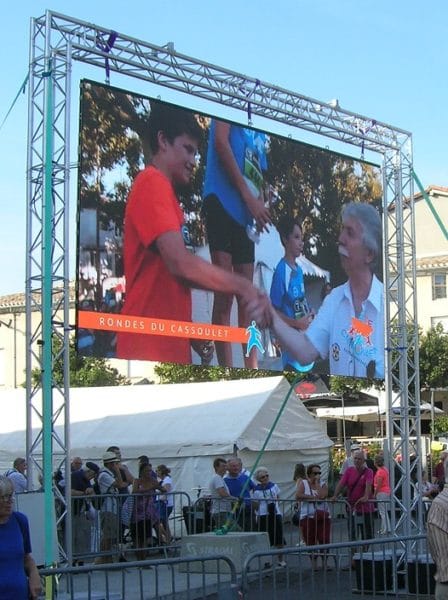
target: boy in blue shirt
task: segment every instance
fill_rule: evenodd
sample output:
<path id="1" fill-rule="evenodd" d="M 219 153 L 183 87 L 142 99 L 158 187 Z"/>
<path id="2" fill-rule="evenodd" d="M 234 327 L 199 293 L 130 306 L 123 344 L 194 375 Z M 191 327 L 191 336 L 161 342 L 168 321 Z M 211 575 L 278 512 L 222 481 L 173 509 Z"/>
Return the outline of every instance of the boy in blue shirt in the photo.
<path id="1" fill-rule="evenodd" d="M 298 220 L 285 216 L 278 219 L 277 228 L 285 253 L 284 257 L 280 260 L 275 269 L 270 290 L 270 297 L 273 306 L 281 318 L 291 327 L 298 330 L 306 330 L 313 319 L 314 314 L 310 310 L 305 295 L 305 290 L 303 272 L 296 260 L 302 253 L 304 244 L 301 225 Z M 303 372 L 311 370 L 314 364 L 302 365 L 292 358 L 286 351 L 282 350 L 282 358 L 283 368 Z"/>

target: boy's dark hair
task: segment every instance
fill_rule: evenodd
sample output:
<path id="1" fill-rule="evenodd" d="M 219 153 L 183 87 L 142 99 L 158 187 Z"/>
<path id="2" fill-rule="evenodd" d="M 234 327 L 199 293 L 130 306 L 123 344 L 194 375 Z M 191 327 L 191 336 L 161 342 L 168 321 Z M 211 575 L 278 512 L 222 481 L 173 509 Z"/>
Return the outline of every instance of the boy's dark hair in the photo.
<path id="1" fill-rule="evenodd" d="M 148 119 L 149 137 L 149 142 L 151 150 L 155 154 L 158 150 L 158 132 L 163 131 L 169 142 L 173 143 L 174 139 L 179 136 L 185 134 L 189 135 L 199 143 L 203 134 L 202 130 L 193 113 L 185 109 L 161 103 L 155 102 L 151 104 L 151 111 Z"/>
<path id="2" fill-rule="evenodd" d="M 221 464 L 226 463 L 227 463 L 227 460 L 225 458 L 221 457 L 218 457 L 214 459 L 213 464 L 214 469 L 215 469 L 221 465 Z"/>
<path id="3" fill-rule="evenodd" d="M 291 216 L 285 215 L 280 217 L 277 222 L 276 227 L 279 233 L 282 245 L 285 246 L 285 240 L 292 234 L 293 230 L 296 225 L 302 230 L 302 226 L 300 222 L 297 218 Z"/>

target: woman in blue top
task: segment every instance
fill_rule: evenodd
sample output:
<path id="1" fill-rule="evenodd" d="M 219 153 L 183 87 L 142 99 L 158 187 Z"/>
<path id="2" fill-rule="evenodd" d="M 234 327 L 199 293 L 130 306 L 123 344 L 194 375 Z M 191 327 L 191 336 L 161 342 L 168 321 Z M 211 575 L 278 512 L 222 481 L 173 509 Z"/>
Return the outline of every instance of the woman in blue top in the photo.
<path id="1" fill-rule="evenodd" d="M 28 520 L 26 516 L 19 512 L 13 511 L 14 491 L 12 482 L 6 476 L 0 476 L 0 596 L 2 600 L 20 600 L 37 599 L 42 590 L 40 578 L 34 559 L 31 554 L 31 547 Z"/>
<path id="2" fill-rule="evenodd" d="M 305 290 L 303 272 L 296 260 L 302 253 L 304 245 L 301 224 L 296 220 L 288 216 L 280 218 L 276 226 L 285 250 L 285 255 L 276 266 L 271 285 L 270 296 L 272 304 L 280 316 L 290 327 L 300 330 L 306 330 L 313 319 L 314 314 L 309 308 L 305 295 Z M 306 372 L 312 369 L 314 363 L 302 366 L 282 348 L 282 358 L 283 368 Z"/>

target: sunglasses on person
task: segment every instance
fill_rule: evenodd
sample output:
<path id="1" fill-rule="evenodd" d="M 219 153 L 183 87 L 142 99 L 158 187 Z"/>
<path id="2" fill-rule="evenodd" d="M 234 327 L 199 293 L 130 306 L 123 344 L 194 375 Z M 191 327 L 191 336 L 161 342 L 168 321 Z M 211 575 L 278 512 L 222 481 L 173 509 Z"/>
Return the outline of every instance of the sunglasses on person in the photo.
<path id="1" fill-rule="evenodd" d="M 312 474 L 315 475 L 321 475 L 321 471 L 312 471 Z"/>
<path id="2" fill-rule="evenodd" d="M 265 479 L 269 478 L 269 474 L 263 474 L 265 475 L 260 475 L 259 478 L 259 480 Z"/>

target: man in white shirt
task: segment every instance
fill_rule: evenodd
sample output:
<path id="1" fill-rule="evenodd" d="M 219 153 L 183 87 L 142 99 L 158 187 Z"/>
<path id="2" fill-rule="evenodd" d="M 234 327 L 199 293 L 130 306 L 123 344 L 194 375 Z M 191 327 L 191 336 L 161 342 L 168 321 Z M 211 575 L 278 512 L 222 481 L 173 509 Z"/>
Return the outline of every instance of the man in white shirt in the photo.
<path id="1" fill-rule="evenodd" d="M 219 527 L 225 524 L 232 507 L 229 489 L 223 478 L 227 470 L 227 460 L 221 457 L 217 457 L 213 462 L 215 473 L 209 484 L 209 490 L 212 498 L 211 507 L 211 513 L 214 527 Z"/>
<path id="2" fill-rule="evenodd" d="M 331 375 L 377 378 L 384 378 L 384 291 L 383 286 L 374 273 L 382 253 L 382 228 L 380 215 L 372 205 L 366 203 L 352 202 L 343 207 L 342 214 L 342 226 L 338 241 L 338 250 L 342 265 L 348 277 L 348 281 L 332 290 L 326 297 L 316 316 L 306 331 L 299 331 L 290 327 L 272 310 L 272 327 L 282 346 L 302 364 L 308 364 L 316 360 L 329 358 Z"/>
<path id="3" fill-rule="evenodd" d="M 5 475 L 13 482 L 14 488 L 15 493 L 23 493 L 27 491 L 28 487 L 28 481 L 25 472 L 27 468 L 27 464 L 25 458 L 19 457 L 14 460 L 13 468 L 6 472 Z"/>

